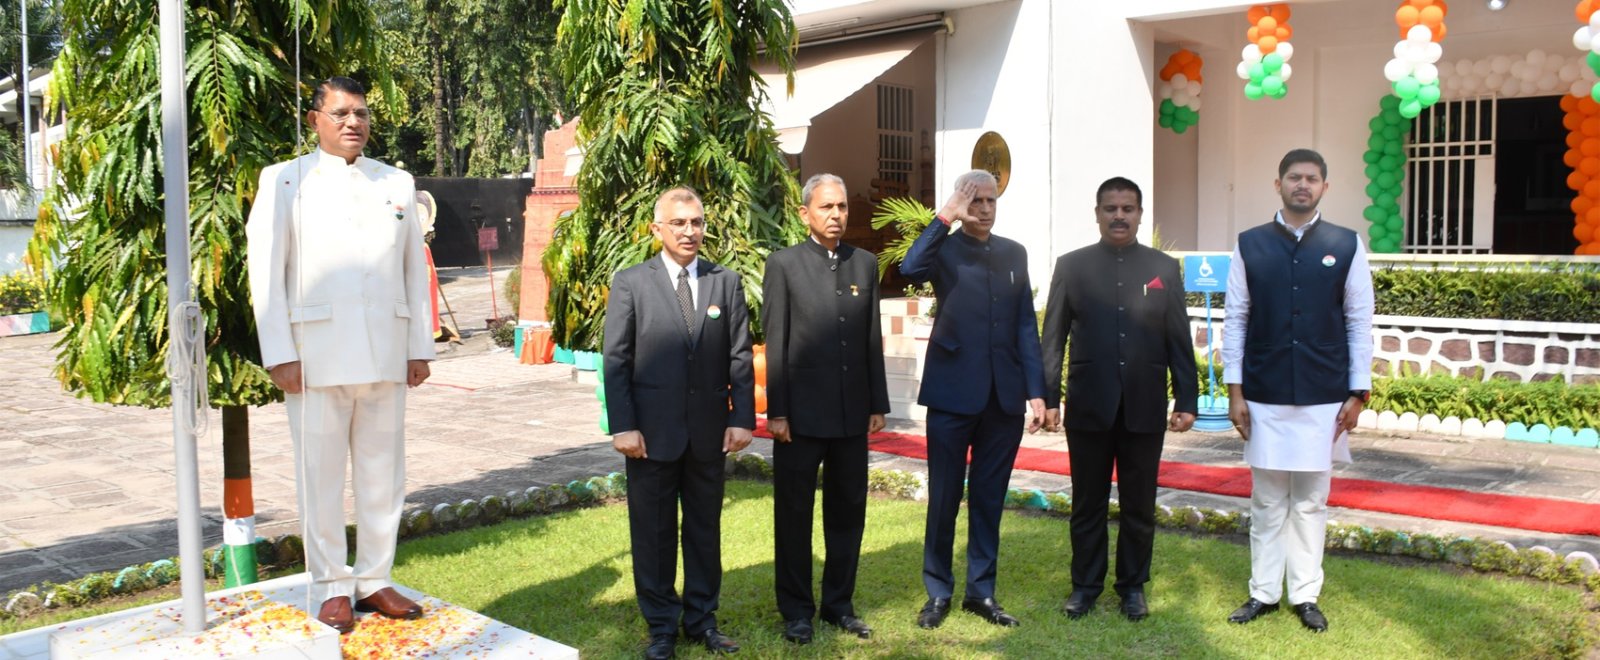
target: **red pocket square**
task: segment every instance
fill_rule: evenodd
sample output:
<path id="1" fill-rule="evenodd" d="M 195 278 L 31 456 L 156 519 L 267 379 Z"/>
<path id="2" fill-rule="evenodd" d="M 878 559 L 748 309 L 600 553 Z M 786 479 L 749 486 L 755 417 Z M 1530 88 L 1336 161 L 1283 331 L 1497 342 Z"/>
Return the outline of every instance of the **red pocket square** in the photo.
<path id="1" fill-rule="evenodd" d="M 1145 285 L 1147 289 L 1164 289 L 1164 286 L 1159 277 L 1153 277 L 1151 281 Z"/>

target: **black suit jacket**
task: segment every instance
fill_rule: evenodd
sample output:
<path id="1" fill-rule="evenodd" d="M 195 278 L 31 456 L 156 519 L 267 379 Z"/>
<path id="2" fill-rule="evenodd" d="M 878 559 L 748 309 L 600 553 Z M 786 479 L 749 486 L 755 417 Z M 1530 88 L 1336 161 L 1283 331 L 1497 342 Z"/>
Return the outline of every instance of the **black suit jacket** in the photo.
<path id="1" fill-rule="evenodd" d="M 1196 412 L 1197 375 L 1178 260 L 1138 243 L 1119 249 L 1102 242 L 1060 256 L 1054 270 L 1046 311 L 1042 341 L 1049 409 L 1059 406 L 1064 351 L 1070 331 L 1071 349 L 1064 424 L 1069 430 L 1104 431 L 1111 429 L 1119 406 L 1123 408 L 1125 428 L 1134 433 L 1160 432 L 1165 426 L 1167 375 L 1171 374 L 1176 412 Z"/>
<path id="2" fill-rule="evenodd" d="M 890 412 L 883 356 L 876 260 L 872 253 L 841 243 L 834 258 L 817 242 L 808 238 L 804 243 L 775 252 L 768 258 L 763 284 L 763 324 L 766 334 L 768 418 L 787 418 L 795 435 L 822 438 L 855 437 L 867 433 L 869 416 Z"/>
<path id="3" fill-rule="evenodd" d="M 695 337 L 687 331 L 665 266 L 659 255 L 616 274 L 608 298 L 604 346 L 604 383 L 609 424 L 612 434 L 635 430 L 642 433 L 649 461 L 675 461 L 687 450 L 702 461 L 720 456 L 726 427 L 754 428 L 753 370 L 747 306 L 738 274 L 704 260 L 697 260 L 698 293 Z"/>

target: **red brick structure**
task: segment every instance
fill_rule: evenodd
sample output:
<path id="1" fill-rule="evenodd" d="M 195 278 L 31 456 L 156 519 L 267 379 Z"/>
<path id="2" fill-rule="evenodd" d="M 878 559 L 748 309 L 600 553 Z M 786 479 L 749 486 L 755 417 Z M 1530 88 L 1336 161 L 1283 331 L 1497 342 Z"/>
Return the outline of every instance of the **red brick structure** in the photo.
<path id="1" fill-rule="evenodd" d="M 549 283 L 540 266 L 543 253 L 551 241 L 554 224 L 559 216 L 578 207 L 578 195 L 575 185 L 575 172 L 570 176 L 566 173 L 568 154 L 576 145 L 577 120 L 573 119 L 558 129 L 544 133 L 544 158 L 537 159 L 534 186 L 527 200 L 524 213 L 525 225 L 521 275 L 522 280 L 518 318 L 523 321 L 547 321 L 546 304 L 549 292 Z"/>

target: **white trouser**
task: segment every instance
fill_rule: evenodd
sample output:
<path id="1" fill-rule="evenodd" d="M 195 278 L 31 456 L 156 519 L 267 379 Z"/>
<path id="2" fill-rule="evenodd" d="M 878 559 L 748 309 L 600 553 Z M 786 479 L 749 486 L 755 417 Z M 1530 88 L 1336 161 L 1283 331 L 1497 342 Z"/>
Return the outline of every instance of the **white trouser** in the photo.
<path id="1" fill-rule="evenodd" d="M 404 433 L 405 387 L 403 383 L 382 382 L 369 384 L 306 388 L 302 395 L 287 394 L 287 409 L 295 448 L 299 502 L 308 571 L 312 579 L 309 604 L 313 611 L 329 598 L 347 596 L 359 599 L 388 586 L 405 494 L 404 469 Z M 347 464 L 351 465 L 357 529 L 355 567 L 344 564 L 348 555 L 345 531 L 344 490 Z"/>
<path id="2" fill-rule="evenodd" d="M 1289 605 L 1317 601 L 1324 578 L 1322 567 L 1327 518 L 1327 505 L 1332 471 L 1304 472 L 1252 468 L 1252 487 L 1250 533 L 1252 574 L 1249 584 L 1250 597 L 1267 604 L 1279 603 L 1287 576 Z"/>

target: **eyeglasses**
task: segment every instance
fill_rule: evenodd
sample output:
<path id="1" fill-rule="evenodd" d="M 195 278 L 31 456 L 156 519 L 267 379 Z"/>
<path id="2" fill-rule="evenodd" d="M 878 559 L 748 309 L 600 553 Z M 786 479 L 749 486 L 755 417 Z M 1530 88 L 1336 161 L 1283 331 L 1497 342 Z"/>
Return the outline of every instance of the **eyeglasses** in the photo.
<path id="1" fill-rule="evenodd" d="M 318 110 L 316 111 L 323 114 L 336 124 L 343 124 L 353 119 L 363 123 L 370 123 L 372 118 L 372 114 L 370 110 L 365 108 L 362 108 L 351 111 L 342 110 L 333 112 Z"/>
<path id="2" fill-rule="evenodd" d="M 681 218 L 674 219 L 656 223 L 669 227 L 677 233 L 683 233 L 691 228 L 697 231 L 704 231 L 706 224 L 704 218 L 685 219 Z"/>

